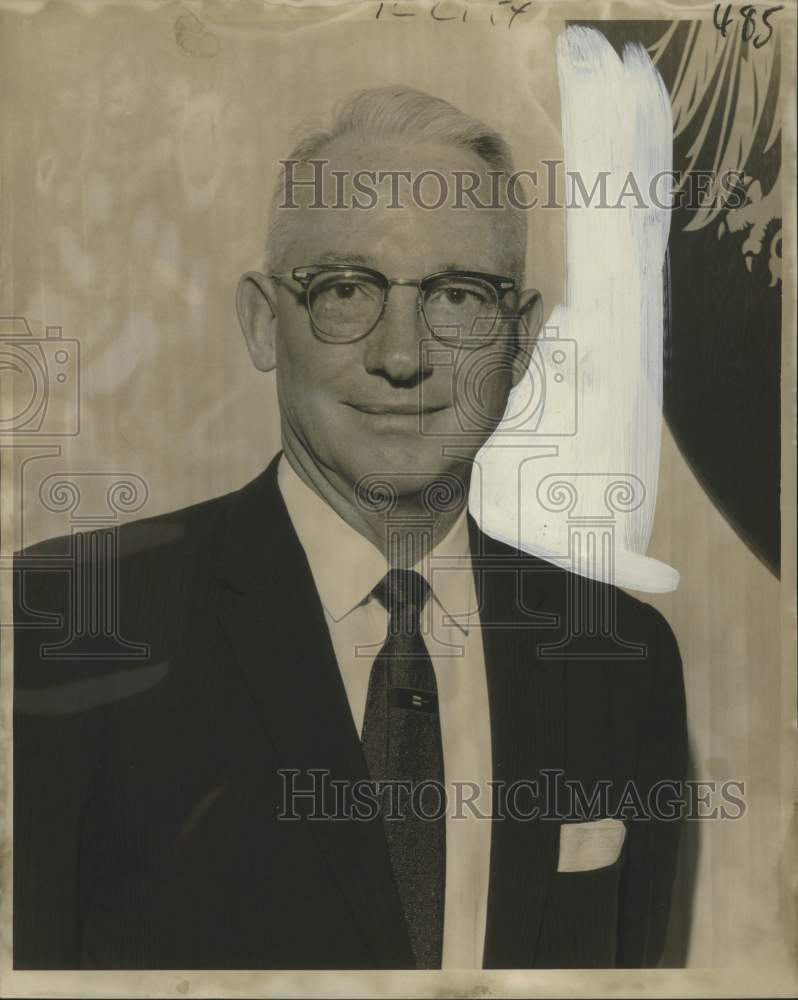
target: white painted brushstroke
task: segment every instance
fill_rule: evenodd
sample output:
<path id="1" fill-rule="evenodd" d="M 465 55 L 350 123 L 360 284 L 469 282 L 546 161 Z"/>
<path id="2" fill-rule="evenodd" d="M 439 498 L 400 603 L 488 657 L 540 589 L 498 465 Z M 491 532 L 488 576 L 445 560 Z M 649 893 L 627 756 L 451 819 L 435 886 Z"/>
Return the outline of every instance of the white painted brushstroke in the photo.
<path id="1" fill-rule="evenodd" d="M 670 101 L 663 82 L 641 45 L 626 46 L 622 61 L 600 32 L 571 26 L 557 40 L 566 172 L 580 174 L 589 193 L 601 171 L 609 172 L 602 208 L 597 194 L 591 203 L 566 184 L 566 301 L 549 316 L 545 338 L 540 340 L 525 380 L 513 391 L 502 423 L 478 455 L 469 506 L 486 533 L 586 575 L 641 591 L 664 592 L 677 589 L 679 572 L 645 555 L 652 529 L 657 489 L 662 417 L 663 270 L 671 212 L 652 201 L 650 190 L 655 178 L 672 169 L 672 123 Z M 671 186 L 665 178 L 655 186 L 659 205 L 667 205 Z M 576 401 L 576 427 L 569 427 L 569 409 Z M 636 180 L 645 208 L 627 178 Z"/>

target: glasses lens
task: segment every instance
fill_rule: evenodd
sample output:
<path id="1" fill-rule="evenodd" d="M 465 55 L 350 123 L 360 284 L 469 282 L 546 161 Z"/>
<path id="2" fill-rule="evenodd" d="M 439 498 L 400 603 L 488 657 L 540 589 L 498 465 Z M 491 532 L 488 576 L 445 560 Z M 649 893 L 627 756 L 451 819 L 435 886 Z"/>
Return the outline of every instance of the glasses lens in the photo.
<path id="1" fill-rule="evenodd" d="M 311 318 L 318 332 L 332 339 L 343 341 L 355 340 L 367 333 L 377 321 L 383 306 L 383 287 L 373 276 L 352 270 L 341 272 L 322 272 L 313 279 L 308 288 L 308 302 Z"/>
<path id="2" fill-rule="evenodd" d="M 435 333 L 443 339 L 477 336 L 492 326 L 498 311 L 498 296 L 495 289 L 486 282 L 453 274 L 439 276 L 425 283 L 423 290 L 423 306 L 426 320 Z"/>

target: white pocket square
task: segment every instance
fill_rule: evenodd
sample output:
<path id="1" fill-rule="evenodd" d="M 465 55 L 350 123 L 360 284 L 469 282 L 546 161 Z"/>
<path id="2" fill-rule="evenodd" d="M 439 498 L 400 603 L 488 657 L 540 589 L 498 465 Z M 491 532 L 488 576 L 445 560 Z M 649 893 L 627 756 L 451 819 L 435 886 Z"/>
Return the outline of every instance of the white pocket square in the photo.
<path id="1" fill-rule="evenodd" d="M 582 823 L 563 823 L 560 828 L 559 858 L 557 872 L 589 871 L 609 866 L 615 863 L 620 856 L 626 833 L 625 824 L 620 820 L 609 818 L 595 821 Z"/>

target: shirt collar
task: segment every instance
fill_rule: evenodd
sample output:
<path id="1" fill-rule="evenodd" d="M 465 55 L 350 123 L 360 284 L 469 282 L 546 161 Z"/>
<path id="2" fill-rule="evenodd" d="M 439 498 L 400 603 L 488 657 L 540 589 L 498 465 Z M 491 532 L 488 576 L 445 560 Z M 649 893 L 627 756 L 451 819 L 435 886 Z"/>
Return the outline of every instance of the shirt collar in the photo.
<path id="1" fill-rule="evenodd" d="M 277 475 L 278 485 L 295 531 L 305 552 L 322 605 L 330 617 L 337 622 L 367 600 L 376 585 L 388 571 L 388 562 L 376 546 L 345 521 L 299 477 L 283 454 L 279 461 Z M 470 578 L 471 568 L 467 518 L 464 509 L 452 528 L 427 558 L 413 567 L 429 581 L 436 602 L 447 615 L 447 619 L 467 633 L 473 582 Z"/>

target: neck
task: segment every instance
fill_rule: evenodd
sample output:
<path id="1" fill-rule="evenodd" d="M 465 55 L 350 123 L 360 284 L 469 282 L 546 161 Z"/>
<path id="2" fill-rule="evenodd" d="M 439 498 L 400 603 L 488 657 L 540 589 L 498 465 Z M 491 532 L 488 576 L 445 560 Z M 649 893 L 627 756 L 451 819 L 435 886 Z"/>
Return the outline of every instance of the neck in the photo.
<path id="1" fill-rule="evenodd" d="M 421 491 L 396 495 L 396 502 L 388 510 L 379 502 L 384 493 L 375 494 L 371 503 L 356 500 L 353 486 L 330 470 L 313 461 L 306 449 L 296 446 L 284 436 L 282 444 L 286 459 L 300 479 L 339 515 L 348 524 L 374 545 L 383 554 L 390 565 L 402 568 L 409 568 L 425 556 L 445 538 L 462 513 L 467 503 L 470 468 L 466 467 L 455 474 L 463 482 L 462 501 L 449 509 L 448 505 L 441 511 L 431 510 Z"/>

